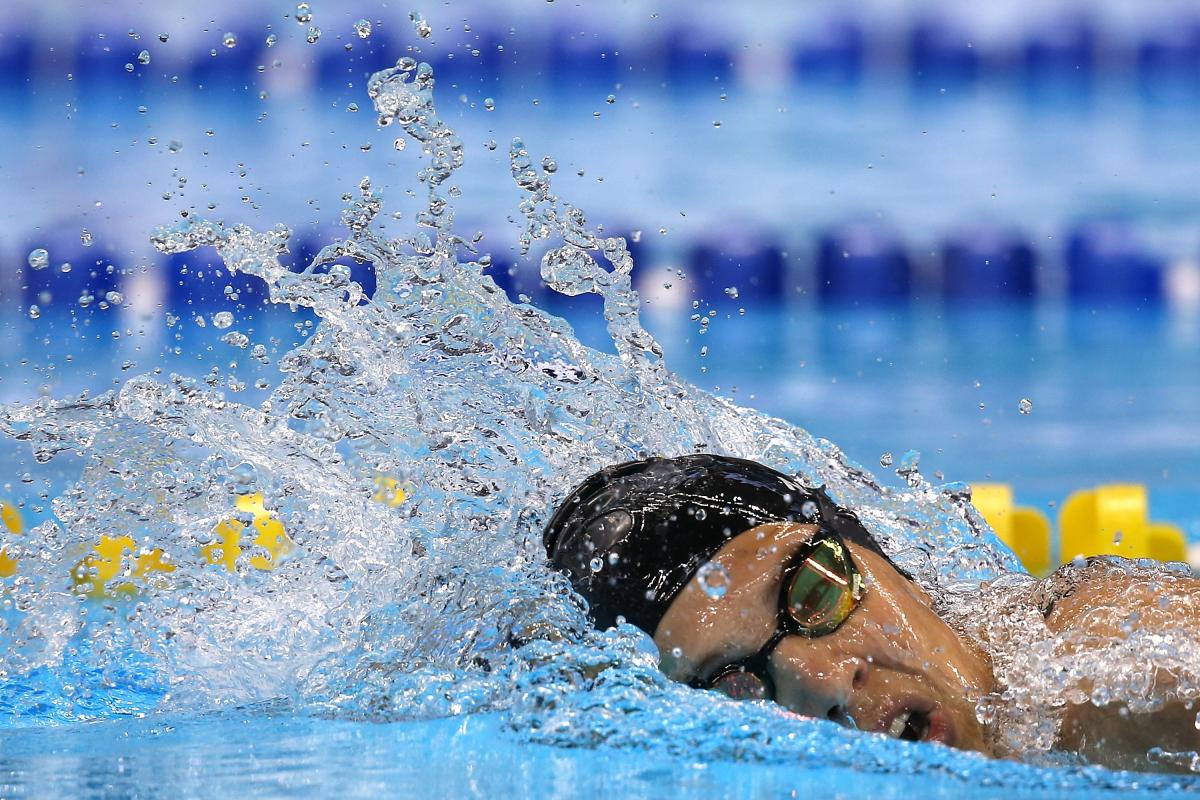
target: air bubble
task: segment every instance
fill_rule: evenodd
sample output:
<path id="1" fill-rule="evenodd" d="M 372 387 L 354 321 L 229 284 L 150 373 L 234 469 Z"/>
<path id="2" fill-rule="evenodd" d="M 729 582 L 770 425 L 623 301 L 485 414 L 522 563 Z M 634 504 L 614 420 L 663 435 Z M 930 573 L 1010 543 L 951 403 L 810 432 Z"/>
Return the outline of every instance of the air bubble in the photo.
<path id="1" fill-rule="evenodd" d="M 223 329 L 231 327 L 235 321 L 232 313 L 227 311 L 222 311 L 214 314 L 212 318 L 213 326 L 219 329 Z"/>
<path id="2" fill-rule="evenodd" d="M 589 569 L 594 573 L 598 573 L 603 567 L 603 561 L 601 557 L 595 556 L 589 562 Z"/>
<path id="3" fill-rule="evenodd" d="M 892 466 L 894 458 L 892 453 L 890 451 L 886 451 L 881 454 L 879 461 L 880 465 L 885 468 Z"/>
<path id="4" fill-rule="evenodd" d="M 146 65 L 150 64 L 151 60 L 151 55 L 148 50 L 143 50 L 137 55 L 137 60 L 138 64 L 142 65 Z"/>
<path id="5" fill-rule="evenodd" d="M 296 6 L 295 14 L 295 18 L 298 24 L 306 24 L 310 22 L 313 17 L 310 4 L 303 1 Z"/>
<path id="6" fill-rule="evenodd" d="M 118 306 L 124 304 L 124 297 L 119 291 L 111 290 L 106 293 L 105 298 L 108 303 L 113 306 Z"/>
<path id="7" fill-rule="evenodd" d="M 493 98 L 488 97 L 483 100 L 483 105 L 486 110 L 490 112 L 494 110 L 495 106 L 495 102 Z"/>
<path id="8" fill-rule="evenodd" d="M 1033 405 L 1032 401 L 1027 398 L 1023 398 L 1019 401 L 1018 408 L 1019 413 L 1023 415 L 1027 415 L 1031 413 Z"/>
<path id="9" fill-rule="evenodd" d="M 320 28 L 316 26 L 310 26 L 306 32 L 306 41 L 310 44 L 315 44 L 320 38 L 322 33 Z"/>
<path id="10" fill-rule="evenodd" d="M 236 47 L 238 40 L 236 35 L 231 32 L 226 32 L 222 38 L 222 44 L 229 49 Z"/>
<path id="11" fill-rule="evenodd" d="M 366 19 L 360 19 L 354 23 L 354 27 L 355 31 L 359 38 L 366 39 L 370 37 L 372 33 L 372 23 Z"/>

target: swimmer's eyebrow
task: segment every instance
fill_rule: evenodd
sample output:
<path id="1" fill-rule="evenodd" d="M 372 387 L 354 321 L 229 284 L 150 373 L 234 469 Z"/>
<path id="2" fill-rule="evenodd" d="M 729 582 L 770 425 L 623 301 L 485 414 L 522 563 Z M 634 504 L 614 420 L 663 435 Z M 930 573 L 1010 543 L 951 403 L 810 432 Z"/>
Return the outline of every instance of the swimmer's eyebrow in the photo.
<path id="1" fill-rule="evenodd" d="M 777 619 L 778 599 L 782 590 L 781 585 L 786 565 L 800 548 L 820 532 L 821 526 L 811 523 L 804 523 L 804 526 L 810 528 L 805 535 L 787 541 L 781 546 L 777 542 L 778 551 L 770 556 L 777 560 L 759 577 L 766 577 L 761 586 L 766 595 L 751 595 L 755 602 L 761 602 L 772 608 L 772 619 Z M 695 671 L 685 672 L 685 680 L 706 680 L 725 667 L 756 654 L 774 635 L 778 628 L 778 624 L 759 645 L 741 655 L 729 656 L 725 649 L 719 648 L 700 661 Z M 755 584 L 760 581 L 756 577 Z"/>

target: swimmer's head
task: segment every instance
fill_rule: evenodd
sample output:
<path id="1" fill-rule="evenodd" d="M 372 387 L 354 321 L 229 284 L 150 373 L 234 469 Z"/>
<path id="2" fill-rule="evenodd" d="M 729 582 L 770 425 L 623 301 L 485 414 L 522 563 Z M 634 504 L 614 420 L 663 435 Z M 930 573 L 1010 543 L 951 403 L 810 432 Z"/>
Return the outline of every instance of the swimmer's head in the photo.
<path id="1" fill-rule="evenodd" d="M 601 628 L 610 627 L 619 615 L 652 635 L 675 596 L 725 542 L 757 526 L 771 522 L 817 523 L 887 559 L 879 545 L 853 514 L 837 507 L 822 489 L 809 489 L 795 479 L 756 462 L 724 456 L 699 454 L 631 462 L 603 469 L 585 480 L 560 506 L 544 532 L 544 543 L 552 564 L 569 576 L 575 588 L 590 604 L 592 620 Z"/>
<path id="2" fill-rule="evenodd" d="M 987 656 L 960 638 L 935 613 L 928 594 L 892 563 L 854 515 L 836 506 L 824 492 L 754 462 L 709 454 L 627 463 L 598 472 L 573 491 L 548 525 L 544 541 L 553 565 L 567 573 L 577 591 L 589 602 L 591 618 L 605 628 L 621 617 L 652 635 L 661 655 L 660 668 L 672 679 L 741 699 L 770 699 L 794 712 L 916 740 L 926 740 L 986 751 L 983 730 L 975 716 L 975 701 L 993 685 Z"/>

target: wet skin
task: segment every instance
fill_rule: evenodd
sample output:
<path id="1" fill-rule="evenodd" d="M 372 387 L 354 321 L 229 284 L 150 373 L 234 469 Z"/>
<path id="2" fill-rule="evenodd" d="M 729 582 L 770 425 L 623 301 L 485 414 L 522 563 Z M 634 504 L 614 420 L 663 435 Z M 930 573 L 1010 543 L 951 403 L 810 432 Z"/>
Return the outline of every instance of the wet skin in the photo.
<path id="1" fill-rule="evenodd" d="M 876 554 L 851 542 L 845 543 L 868 588 L 860 604 L 837 630 L 820 637 L 787 636 L 772 651 L 768 668 L 776 689 L 775 701 L 795 713 L 853 724 L 860 729 L 896 734 L 904 719 L 913 721 L 903 736 L 988 752 L 984 732 L 974 713 L 975 700 L 994 685 L 990 663 L 984 653 L 961 640 L 933 611 L 928 595 Z M 710 560 L 720 563 L 729 573 L 728 589 L 722 598 L 710 598 L 696 577 L 678 594 L 657 626 L 654 639 L 662 656 L 661 668 L 670 678 L 683 682 L 711 677 L 727 664 L 757 653 L 777 629 L 781 575 L 794 553 L 817 532 L 816 526 L 773 522 L 747 531 L 727 542 Z"/>

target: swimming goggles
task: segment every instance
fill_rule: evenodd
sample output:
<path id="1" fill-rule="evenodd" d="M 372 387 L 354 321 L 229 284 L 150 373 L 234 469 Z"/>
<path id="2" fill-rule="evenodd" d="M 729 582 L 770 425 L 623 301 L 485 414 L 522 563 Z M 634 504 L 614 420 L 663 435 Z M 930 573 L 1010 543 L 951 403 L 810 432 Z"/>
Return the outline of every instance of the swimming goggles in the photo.
<path id="1" fill-rule="evenodd" d="M 792 635 L 816 638 L 836 631 L 859 605 L 866 590 L 865 584 L 843 541 L 833 531 L 823 528 L 797 552 L 785 569 L 781 583 L 777 630 L 757 653 L 723 667 L 711 677 L 692 681 L 692 687 L 717 691 L 737 700 L 774 700 L 775 688 L 768 669 L 770 656 L 781 640 Z"/>

